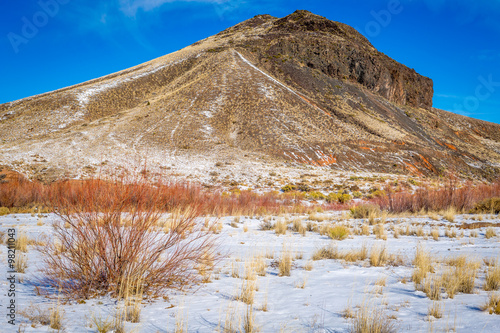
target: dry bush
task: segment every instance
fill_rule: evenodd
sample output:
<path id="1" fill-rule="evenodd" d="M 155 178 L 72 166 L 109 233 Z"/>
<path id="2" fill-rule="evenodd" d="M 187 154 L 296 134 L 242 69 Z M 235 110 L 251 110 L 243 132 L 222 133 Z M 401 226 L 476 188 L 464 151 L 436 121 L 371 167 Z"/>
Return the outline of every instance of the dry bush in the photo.
<path id="1" fill-rule="evenodd" d="M 243 318 L 242 331 L 244 333 L 254 333 L 259 331 L 257 327 L 255 319 L 255 315 L 253 313 L 253 306 L 249 305 Z"/>
<path id="2" fill-rule="evenodd" d="M 370 234 L 370 228 L 368 224 L 363 224 L 362 226 L 361 233 L 362 235 L 369 236 Z"/>
<path id="3" fill-rule="evenodd" d="M 460 186 L 457 178 L 451 177 L 449 183 L 445 184 L 444 188 L 436 189 L 431 189 L 427 186 L 420 186 L 414 193 L 404 192 L 395 193 L 390 189 L 385 190 L 388 195 L 374 199 L 373 202 L 382 208 L 391 212 L 412 212 L 414 213 L 422 211 L 441 211 L 449 209 L 450 207 L 459 212 L 469 211 L 474 208 L 476 204 L 484 200 L 500 196 L 500 179 L 490 184 L 483 184 L 474 186 L 471 181 Z M 477 212 L 482 212 L 482 208 L 478 208 Z"/>
<path id="4" fill-rule="evenodd" d="M 140 181 L 104 188 L 100 187 L 99 182 L 82 182 L 78 188 L 79 197 L 71 201 L 58 195 L 52 196 L 50 202 L 60 221 L 54 224 L 55 243 L 49 241 L 47 246 L 39 246 L 39 251 L 43 254 L 45 266 L 44 271 L 50 286 L 61 287 L 63 291 L 83 297 L 109 293 L 116 296 L 123 294 L 122 285 L 123 281 L 143 281 L 142 287 L 145 295 L 157 295 L 169 288 L 179 288 L 188 287 L 201 282 L 202 277 L 194 269 L 203 259 L 206 254 L 210 253 L 215 257 L 215 239 L 211 231 L 202 225 L 199 208 L 187 209 L 177 217 L 168 233 L 156 231 L 162 213 L 161 208 L 163 204 L 161 193 L 151 192 L 151 187 Z M 56 247 L 57 242 L 61 244 L 62 252 Z M 64 227 L 65 223 L 70 224 L 69 228 Z"/>
<path id="5" fill-rule="evenodd" d="M 338 249 L 334 243 L 330 243 L 328 246 L 318 249 L 313 252 L 312 259 L 314 261 L 326 259 L 337 259 L 338 257 Z"/>
<path id="6" fill-rule="evenodd" d="M 21 231 L 15 241 L 15 247 L 16 251 L 25 252 L 25 253 L 28 252 L 28 245 L 29 241 L 27 236 L 25 232 Z"/>
<path id="7" fill-rule="evenodd" d="M 338 240 L 343 240 L 349 236 L 350 232 L 348 228 L 346 226 L 338 224 L 329 227 L 327 233 L 327 234 L 331 239 Z"/>
<path id="8" fill-rule="evenodd" d="M 432 228 L 430 234 L 435 241 L 438 241 L 439 239 L 439 229 L 437 228 Z"/>
<path id="9" fill-rule="evenodd" d="M 279 261 L 279 266 L 278 264 L 279 272 L 279 276 L 290 276 L 291 271 L 292 267 L 292 253 L 290 247 L 284 244 L 283 247 Z"/>
<path id="10" fill-rule="evenodd" d="M 426 251 L 423 246 L 419 244 L 416 250 L 416 254 L 413 263 L 415 267 L 412 276 L 412 281 L 417 285 L 421 284 L 426 277 L 428 273 L 433 273 L 434 271 L 432 264 L 432 258 L 430 252 Z"/>
<path id="11" fill-rule="evenodd" d="M 314 213 L 309 214 L 308 220 L 318 222 L 322 222 L 326 220 L 328 218 L 325 215 L 316 213 L 317 212 L 312 212 Z"/>
<path id="12" fill-rule="evenodd" d="M 15 271 L 18 273 L 25 273 L 26 270 L 28 266 L 28 259 L 26 255 L 22 254 L 21 254 L 17 256 L 14 264 Z"/>
<path id="13" fill-rule="evenodd" d="M 314 267 L 312 262 L 310 261 L 308 261 L 304 266 L 303 268 L 305 269 L 303 270 L 310 271 L 314 268 L 312 267 Z"/>
<path id="14" fill-rule="evenodd" d="M 424 284 L 423 282 L 422 290 L 426 295 L 429 299 L 436 301 L 440 300 L 441 298 L 441 290 L 443 286 L 442 281 L 443 283 L 443 279 L 439 276 L 435 274 L 429 274 L 425 279 Z"/>
<path id="15" fill-rule="evenodd" d="M 307 276 L 303 276 L 302 280 L 298 281 L 297 280 L 294 284 L 294 287 L 300 289 L 304 289 L 306 287 L 307 281 Z"/>
<path id="16" fill-rule="evenodd" d="M 390 333 L 397 332 L 396 326 L 394 324 L 381 307 L 377 307 L 372 304 L 363 303 L 365 304 L 360 305 L 354 314 L 353 318 L 351 319 L 352 323 L 350 329 L 350 333 Z"/>
<path id="17" fill-rule="evenodd" d="M 251 305 L 254 303 L 254 299 L 257 286 L 257 284 L 256 280 L 249 279 L 247 280 L 243 279 L 242 282 L 241 288 L 239 293 L 235 298 L 236 300 L 241 301 L 249 305 Z"/>
<path id="18" fill-rule="evenodd" d="M 385 245 L 383 246 L 373 245 L 370 251 L 370 257 L 369 255 L 370 265 L 373 266 L 378 267 L 383 266 L 387 263 L 388 259 L 387 251 L 386 250 Z"/>
<path id="19" fill-rule="evenodd" d="M 400 237 L 400 228 L 397 226 L 394 227 L 393 236 L 396 240 L 397 239 Z"/>
<path id="20" fill-rule="evenodd" d="M 492 228 L 490 227 L 486 229 L 485 234 L 485 238 L 488 239 L 492 238 L 497 236 L 496 231 Z"/>
<path id="21" fill-rule="evenodd" d="M 475 214 L 479 213 L 494 214 L 499 214 L 500 212 L 500 197 L 493 197 L 480 202 L 475 205 L 470 212 Z"/>
<path id="22" fill-rule="evenodd" d="M 457 213 L 455 208 L 451 206 L 452 207 L 447 208 L 446 210 L 442 212 L 443 218 L 449 221 L 450 222 L 455 222 L 455 218 Z"/>
<path id="23" fill-rule="evenodd" d="M 428 217 L 433 220 L 436 221 L 440 220 L 440 219 L 439 215 L 435 212 L 428 212 Z"/>
<path id="24" fill-rule="evenodd" d="M 500 295 L 496 293 L 490 293 L 487 302 L 483 305 L 482 310 L 484 311 L 488 311 L 490 315 L 491 314 L 495 314 L 500 315 Z"/>
<path id="25" fill-rule="evenodd" d="M 457 287 L 457 292 L 460 292 L 470 294 L 474 292 L 475 282 L 477 272 L 480 267 L 479 263 L 463 255 L 449 260 L 447 264 L 451 266 L 451 272 L 453 275 L 452 281 L 454 280 Z"/>
<path id="26" fill-rule="evenodd" d="M 51 309 L 46 307 L 41 307 L 38 305 L 31 304 L 30 306 L 26 308 L 18 311 L 20 314 L 25 317 L 31 322 L 32 326 L 41 325 L 49 325 L 51 320 Z"/>
<path id="27" fill-rule="evenodd" d="M 273 229 L 273 225 L 269 216 L 266 216 L 261 222 L 259 226 L 259 229 L 263 231 L 271 230 Z"/>
<path id="28" fill-rule="evenodd" d="M 29 319 L 32 327 L 40 325 L 48 326 L 53 329 L 58 330 L 62 329 L 63 325 L 62 324 L 63 315 L 59 303 L 51 307 L 40 307 L 42 306 L 31 304 L 28 308 L 18 311 L 21 315 Z"/>
<path id="29" fill-rule="evenodd" d="M 92 314 L 91 319 L 91 323 L 96 326 L 95 327 L 98 333 L 107 333 L 113 330 L 114 328 L 114 323 L 113 319 L 108 318 L 104 318 L 100 316 L 96 316 L 95 314 Z"/>
<path id="30" fill-rule="evenodd" d="M 288 227 L 285 221 L 283 220 L 279 220 L 275 223 L 274 228 L 276 236 L 277 235 L 285 235 L 287 231 Z"/>
<path id="31" fill-rule="evenodd" d="M 374 226 L 374 230 L 373 230 L 376 237 L 376 239 L 388 240 L 387 239 L 387 233 L 383 224 L 382 225 L 381 223 Z"/>
<path id="32" fill-rule="evenodd" d="M 457 232 L 456 228 L 450 228 L 448 227 L 445 231 L 445 236 L 449 238 L 456 238 L 457 236 Z"/>
<path id="33" fill-rule="evenodd" d="M 58 302 L 56 306 L 52 307 L 50 310 L 50 328 L 57 330 L 61 330 L 63 326 L 62 322 L 63 318 L 62 310 L 61 310 L 59 302 Z"/>
<path id="34" fill-rule="evenodd" d="M 491 263 L 488 265 L 485 277 L 485 283 L 483 289 L 486 291 L 494 291 L 499 289 L 500 287 L 500 263 L 498 262 L 494 262 L 496 263 Z"/>
<path id="35" fill-rule="evenodd" d="M 2 216 L 10 214 L 10 212 L 9 208 L 5 207 L 0 207 L 0 216 Z"/>
<path id="36" fill-rule="evenodd" d="M 294 219 L 292 223 L 292 230 L 304 236 L 306 235 L 306 229 L 304 225 L 303 224 L 301 219 Z"/>
<path id="37" fill-rule="evenodd" d="M 365 218 L 374 219 L 380 217 L 381 211 L 379 206 L 378 205 L 368 204 L 362 204 L 351 208 L 350 211 L 353 218 L 360 219 Z"/>
<path id="38" fill-rule="evenodd" d="M 431 316 L 437 319 L 438 319 L 442 318 L 443 314 L 443 311 L 442 306 L 439 302 L 435 301 L 434 301 L 428 310 L 428 316 Z"/>

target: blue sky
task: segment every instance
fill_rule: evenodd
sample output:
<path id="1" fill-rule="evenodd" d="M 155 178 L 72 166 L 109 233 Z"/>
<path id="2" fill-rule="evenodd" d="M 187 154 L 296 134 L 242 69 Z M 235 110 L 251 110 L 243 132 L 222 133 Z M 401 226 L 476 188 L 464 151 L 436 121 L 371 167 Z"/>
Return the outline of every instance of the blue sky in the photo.
<path id="1" fill-rule="evenodd" d="M 373 0 L 369 1 L 353 0 L 306 1 L 288 0 L 269 1 L 257 0 L 115 0 L 106 1 L 74 0 L 24 0 L 20 1 L 4 1 L 0 15 L 0 103 L 6 102 L 72 85 L 130 67 L 177 50 L 258 14 L 270 14 L 281 18 L 298 9 L 305 9 L 322 16 L 351 25 L 367 37 L 377 49 L 398 61 L 433 79 L 435 92 L 434 106 L 443 109 L 500 124 L 500 0 Z"/>

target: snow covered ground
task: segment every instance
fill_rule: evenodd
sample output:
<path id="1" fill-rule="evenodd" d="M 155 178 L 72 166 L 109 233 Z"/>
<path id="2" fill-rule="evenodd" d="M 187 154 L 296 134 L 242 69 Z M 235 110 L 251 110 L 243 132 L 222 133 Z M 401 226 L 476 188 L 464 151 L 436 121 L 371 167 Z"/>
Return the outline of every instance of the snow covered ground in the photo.
<path id="1" fill-rule="evenodd" d="M 433 220 L 427 217 L 390 217 L 385 224 L 387 240 L 377 239 L 373 232 L 374 226 L 370 226 L 370 235 L 350 235 L 346 240 L 334 241 L 313 231 L 307 231 L 304 236 L 289 229 L 285 235 L 278 235 L 272 230 L 259 230 L 263 218 L 243 217 L 236 224 L 234 216 L 220 219 L 224 224 L 220 237 L 221 253 L 228 253 L 218 265 L 209 282 L 190 292 L 171 292 L 166 299 L 143 302 L 140 323 L 125 323 L 126 332 L 174 332 L 182 322 L 186 332 L 223 332 L 223 326 L 242 327 L 248 308 L 247 304 L 235 299 L 245 281 L 245 266 L 251 258 L 261 256 L 266 263 L 265 276 L 256 276 L 256 290 L 252 308 L 256 326 L 260 332 L 349 332 L 353 321 L 344 315 L 349 308 L 353 314 L 363 305 L 379 309 L 378 318 L 386 316 L 397 332 L 442 332 L 447 331 L 470 332 L 500 332 L 500 315 L 491 315 L 480 308 L 486 303 L 489 293 L 483 290 L 487 262 L 498 259 L 500 254 L 499 235 L 486 239 L 486 227 L 473 230 L 462 230 L 461 225 L 475 222 L 472 215 L 461 215 L 452 223 L 443 219 Z M 418 243 L 430 252 L 435 261 L 434 267 L 437 273 L 447 259 L 464 254 L 480 263 L 473 294 L 457 293 L 452 300 L 443 289 L 438 303 L 442 310 L 442 319 L 428 317 L 429 308 L 434 302 L 421 291 L 416 291 L 412 281 L 413 261 Z M 15 328 L 7 323 L 8 288 L 7 248 L 4 241 L 0 246 L 1 294 L 0 310 L 2 314 L 1 332 L 17 331 L 20 324 L 26 332 L 40 332 L 55 331 L 46 325 L 31 325 L 30 320 L 19 313 L 35 309 L 47 309 L 57 303 L 57 299 L 37 295 L 35 289 L 41 266 L 40 254 L 30 245 L 28 253 L 28 267 L 25 274 L 17 274 L 15 303 L 17 311 Z M 82 302 L 60 300 L 63 313 L 63 324 L 65 332 L 97 332 L 95 322 L 110 321 L 116 311 L 116 301 L 110 298 L 103 297 Z M 341 250 L 360 249 L 364 244 L 370 253 L 372 246 L 383 246 L 399 265 L 371 266 L 369 259 L 352 263 L 331 259 L 312 261 L 314 251 L 333 243 Z M 55 215 L 35 216 L 28 214 L 0 216 L 0 231 L 7 233 L 9 227 L 24 232 L 32 239 L 38 239 L 43 234 L 50 234 Z M 309 221 L 319 227 L 337 220 L 359 230 L 366 221 L 351 219 L 344 220 L 338 212 L 323 214 L 324 222 Z M 277 264 L 284 248 L 292 251 L 294 260 L 290 276 L 280 276 Z M 309 216 L 273 217 L 273 223 L 282 218 L 292 225 L 293 219 L 300 218 L 305 227 Z M 498 216 L 483 215 L 482 222 L 500 223 Z M 405 236 L 406 224 L 415 233 L 423 231 L 424 236 Z M 440 234 L 437 242 L 428 234 L 436 226 Z M 398 226 L 402 235 L 394 239 L 393 225 Z M 444 234 L 453 235 L 454 230 L 457 236 L 451 239 Z M 500 227 L 494 227 L 496 234 L 500 234 Z"/>

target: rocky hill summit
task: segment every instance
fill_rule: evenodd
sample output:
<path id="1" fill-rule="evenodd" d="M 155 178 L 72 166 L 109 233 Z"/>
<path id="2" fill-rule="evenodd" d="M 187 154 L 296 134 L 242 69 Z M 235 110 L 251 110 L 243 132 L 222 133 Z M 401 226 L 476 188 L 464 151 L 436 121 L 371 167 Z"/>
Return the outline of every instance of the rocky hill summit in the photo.
<path id="1" fill-rule="evenodd" d="M 64 177 L 82 177 L 92 175 L 103 167 L 118 171 L 148 162 L 148 167 L 171 175 L 215 183 L 236 180 L 245 182 L 258 181 L 281 166 L 296 176 L 303 167 L 319 168 L 328 172 L 373 172 L 425 176 L 437 176 L 452 172 L 465 177 L 492 179 L 500 175 L 500 126 L 432 108 L 433 82 L 376 50 L 365 37 L 349 26 L 303 11 L 297 11 L 283 18 L 259 15 L 178 51 L 131 68 L 74 86 L 0 105 L 0 163 L 34 178 L 48 180 Z"/>

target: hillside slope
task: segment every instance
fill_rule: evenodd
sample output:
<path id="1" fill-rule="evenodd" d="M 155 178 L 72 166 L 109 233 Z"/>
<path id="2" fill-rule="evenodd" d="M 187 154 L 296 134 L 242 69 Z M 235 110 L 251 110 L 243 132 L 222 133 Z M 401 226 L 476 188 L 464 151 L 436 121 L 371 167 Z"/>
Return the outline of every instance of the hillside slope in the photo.
<path id="1" fill-rule="evenodd" d="M 494 178 L 500 174 L 500 125 L 464 117 L 432 108 L 433 82 L 379 52 L 361 35 L 349 26 L 303 11 L 298 11 L 282 19 L 260 15 L 176 52 L 126 70 L 74 86 L 0 105 L 0 163 L 39 179 L 90 175 L 105 164 L 118 170 L 147 162 L 150 167 L 171 170 L 172 174 L 186 176 L 216 174 L 223 163 L 233 165 L 232 172 L 248 173 L 248 169 L 285 163 L 298 166 L 306 164 L 339 170 L 430 175 L 438 175 L 450 171 L 469 177 Z"/>

